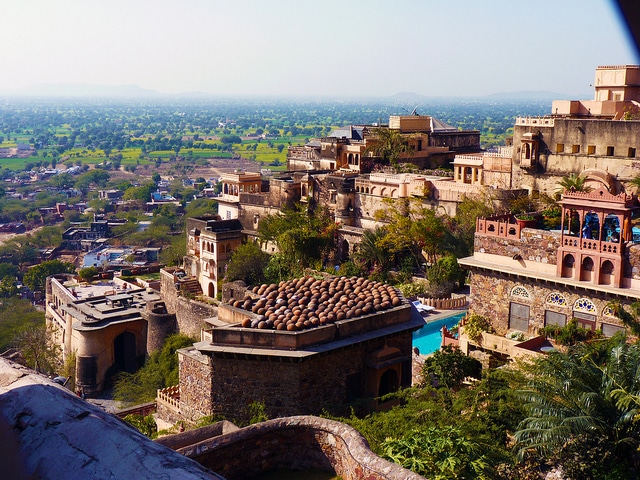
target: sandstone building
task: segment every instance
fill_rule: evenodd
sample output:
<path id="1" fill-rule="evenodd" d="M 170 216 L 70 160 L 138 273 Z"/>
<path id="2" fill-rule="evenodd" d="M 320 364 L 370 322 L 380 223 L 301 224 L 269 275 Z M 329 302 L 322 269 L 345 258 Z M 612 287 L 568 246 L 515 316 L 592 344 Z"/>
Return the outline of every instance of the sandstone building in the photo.
<path id="1" fill-rule="evenodd" d="M 408 115 L 406 116 L 390 116 L 388 126 L 347 126 L 336 129 L 327 137 L 315 140 L 302 147 L 290 147 L 287 156 L 287 167 L 288 171 L 327 170 L 342 170 L 366 173 L 371 170 L 364 165 L 371 160 L 371 153 L 368 149 L 375 140 L 375 129 L 388 129 L 398 131 L 406 141 L 407 151 L 400 156 L 400 162 L 412 163 L 421 168 L 436 168 L 452 161 L 456 153 L 473 152 L 480 151 L 479 131 L 462 131 L 430 116 Z"/>
<path id="2" fill-rule="evenodd" d="M 482 349 L 504 353 L 509 344 L 504 338 L 505 334 L 515 331 L 529 337 L 537 335 L 540 328 L 550 325 L 564 326 L 574 319 L 578 326 L 592 330 L 601 330 L 605 337 L 625 328 L 608 304 L 615 299 L 627 308 L 640 299 L 640 236 L 631 228 L 631 221 L 640 209 L 636 196 L 623 193 L 614 195 L 601 188 L 588 193 L 578 192 L 565 192 L 561 201 L 562 213 L 560 230 L 547 230 L 519 225 L 513 217 L 509 215 L 477 220 L 474 252 L 472 256 L 458 261 L 471 271 L 470 286 L 470 311 L 490 318 L 498 338 L 483 342 Z"/>
<path id="3" fill-rule="evenodd" d="M 395 289 L 363 279 L 345 278 L 318 280 L 311 277 L 289 282 L 277 292 L 266 294 L 256 289 L 249 291 L 234 286 L 230 302 L 219 305 L 218 319 L 210 319 L 212 326 L 192 348 L 179 350 L 180 385 L 160 392 L 158 399 L 159 418 L 172 423 L 180 419 L 195 420 L 200 417 L 213 414 L 234 415 L 255 401 L 264 403 L 268 417 L 320 412 L 326 408 L 341 412 L 356 399 L 368 399 L 367 409 L 385 407 L 379 397 L 411 384 L 412 332 L 422 327 L 424 321 L 414 308 Z M 264 316 L 260 309 L 269 305 L 281 313 Z M 293 320 L 276 327 L 287 318 Z M 370 299 L 363 292 L 371 290 Z"/>
<path id="4" fill-rule="evenodd" d="M 570 173 L 585 176 L 592 187 L 597 188 L 604 187 L 614 194 L 623 191 L 625 183 L 640 174 L 640 119 L 639 115 L 640 97 L 640 65 L 623 65 L 619 66 L 601 66 L 596 69 L 594 85 L 595 99 L 590 101 L 553 101 L 552 112 L 549 116 L 532 118 L 520 117 L 515 120 L 513 142 L 513 185 L 532 191 L 553 194 L 557 188 L 557 182 Z"/>
<path id="5" fill-rule="evenodd" d="M 144 361 L 146 355 L 160 348 L 167 335 L 176 331 L 176 316 L 168 313 L 160 296 L 156 293 L 125 282 L 106 282 L 98 284 L 77 284 L 70 274 L 47 277 L 46 290 L 46 323 L 54 330 L 54 339 L 62 347 L 63 359 L 75 354 L 76 362 L 76 385 L 87 394 L 100 392 L 103 388 L 107 374 L 114 369 L 133 373 Z"/>

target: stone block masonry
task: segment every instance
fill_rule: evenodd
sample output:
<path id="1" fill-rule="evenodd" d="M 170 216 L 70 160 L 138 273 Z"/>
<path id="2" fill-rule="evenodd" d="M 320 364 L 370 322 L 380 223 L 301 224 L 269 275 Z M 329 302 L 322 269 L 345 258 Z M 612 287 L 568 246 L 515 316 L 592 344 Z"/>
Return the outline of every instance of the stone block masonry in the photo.
<path id="1" fill-rule="evenodd" d="M 372 453 L 366 441 L 354 428 L 341 423 L 312 416 L 299 416 L 276 419 L 257 424 L 180 449 L 179 452 L 230 480 L 249 478 L 262 472 L 278 468 L 282 469 L 302 471 L 312 469 L 319 469 L 335 473 L 345 480 L 424 480 L 421 476 L 378 457 Z"/>

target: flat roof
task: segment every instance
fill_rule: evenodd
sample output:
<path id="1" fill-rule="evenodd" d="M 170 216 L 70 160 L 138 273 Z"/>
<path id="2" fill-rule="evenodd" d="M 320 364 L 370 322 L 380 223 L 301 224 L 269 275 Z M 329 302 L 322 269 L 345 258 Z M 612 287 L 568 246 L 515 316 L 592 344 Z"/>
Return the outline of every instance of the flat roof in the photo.
<path id="1" fill-rule="evenodd" d="M 425 326 L 425 320 L 416 309 L 415 306 L 411 305 L 411 315 L 407 322 L 396 324 L 329 342 L 313 345 L 296 350 L 264 348 L 223 345 L 216 345 L 206 341 L 194 343 L 194 347 L 200 352 L 231 356 L 238 355 L 260 357 L 265 357 L 295 360 L 307 359 L 323 353 L 386 336 L 408 331 L 415 331 Z"/>
<path id="2" fill-rule="evenodd" d="M 495 263 L 479 260 L 474 257 L 467 257 L 458 260 L 459 265 L 486 270 L 539 281 L 583 289 L 601 293 L 607 293 L 612 295 L 636 299 L 640 299 L 640 291 L 628 288 L 618 288 L 605 285 L 597 285 L 582 281 L 578 281 L 573 279 L 540 272 L 536 272 L 528 269 L 512 267 Z"/>

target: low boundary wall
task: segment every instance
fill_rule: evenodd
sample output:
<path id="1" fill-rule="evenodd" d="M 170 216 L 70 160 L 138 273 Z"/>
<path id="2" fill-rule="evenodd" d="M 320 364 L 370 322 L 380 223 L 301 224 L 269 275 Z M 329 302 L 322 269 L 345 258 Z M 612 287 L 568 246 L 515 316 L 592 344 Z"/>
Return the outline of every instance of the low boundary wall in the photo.
<path id="1" fill-rule="evenodd" d="M 249 478 L 263 472 L 278 468 L 297 470 L 318 469 L 333 472 L 345 480 L 424 480 L 422 477 L 396 464 L 384 460 L 372 453 L 366 440 L 353 428 L 343 423 L 312 416 L 294 416 L 280 418 L 249 426 L 233 432 L 206 440 L 177 450 L 182 454 L 230 480 Z"/>

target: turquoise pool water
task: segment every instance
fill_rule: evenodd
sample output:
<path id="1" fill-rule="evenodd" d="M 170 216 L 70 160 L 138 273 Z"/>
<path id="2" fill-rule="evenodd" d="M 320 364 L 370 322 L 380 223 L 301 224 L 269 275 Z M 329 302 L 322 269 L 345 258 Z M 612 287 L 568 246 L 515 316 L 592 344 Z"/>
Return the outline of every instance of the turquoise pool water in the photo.
<path id="1" fill-rule="evenodd" d="M 428 355 L 440 349 L 442 338 L 440 331 L 443 325 L 446 325 L 449 329 L 457 325 L 462 318 L 466 315 L 466 312 L 461 312 L 451 316 L 442 318 L 428 323 L 419 330 L 413 333 L 413 347 L 417 347 L 421 355 Z"/>

